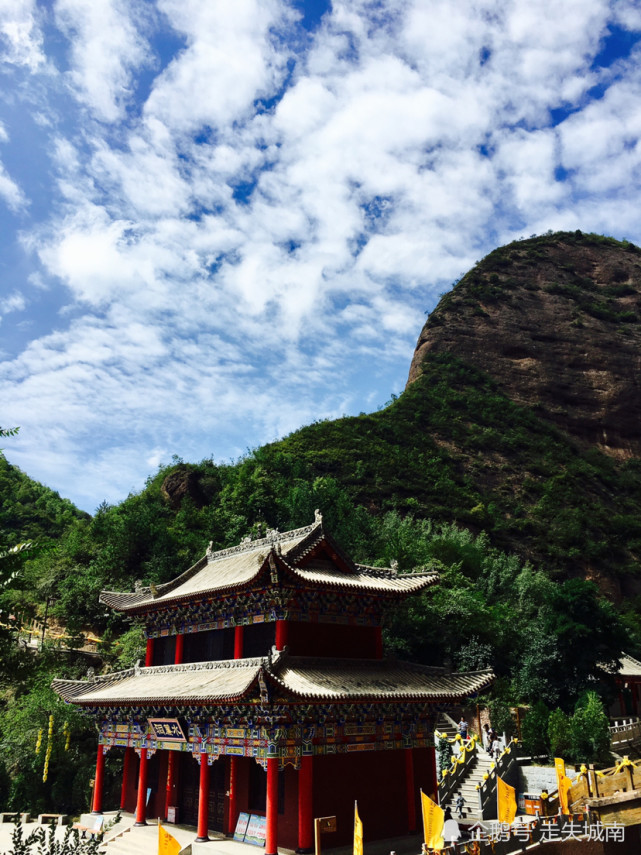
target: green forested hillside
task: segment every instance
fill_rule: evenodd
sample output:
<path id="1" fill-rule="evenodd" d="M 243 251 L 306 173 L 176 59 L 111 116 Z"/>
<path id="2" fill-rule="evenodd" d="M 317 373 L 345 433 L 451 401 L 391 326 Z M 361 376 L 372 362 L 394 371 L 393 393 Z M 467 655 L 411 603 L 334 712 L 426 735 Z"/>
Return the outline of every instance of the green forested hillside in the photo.
<path id="1" fill-rule="evenodd" d="M 20 541 L 58 539 L 73 520 L 85 518 L 89 515 L 77 509 L 69 500 L 61 498 L 58 493 L 30 478 L 18 468 L 9 463 L 0 451 L 0 543 L 11 546 Z M 3 445 L 12 440 L 4 439 Z"/>

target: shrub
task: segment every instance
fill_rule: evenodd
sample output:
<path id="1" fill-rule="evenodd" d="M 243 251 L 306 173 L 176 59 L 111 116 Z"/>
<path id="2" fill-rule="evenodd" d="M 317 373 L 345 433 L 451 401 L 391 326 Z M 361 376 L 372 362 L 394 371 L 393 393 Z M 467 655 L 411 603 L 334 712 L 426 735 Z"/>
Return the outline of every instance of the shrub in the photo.
<path id="1" fill-rule="evenodd" d="M 450 768 L 453 753 L 451 745 L 446 737 L 440 737 L 439 739 L 437 751 L 437 757 L 439 773 L 439 777 L 442 777 L 443 770 Z"/>
<path id="2" fill-rule="evenodd" d="M 576 763 L 586 763 L 595 762 L 606 763 L 610 758 L 609 748 L 610 744 L 609 723 L 601 701 L 596 692 L 591 691 L 585 693 L 578 701 L 570 723 L 571 735 L 571 759 Z"/>

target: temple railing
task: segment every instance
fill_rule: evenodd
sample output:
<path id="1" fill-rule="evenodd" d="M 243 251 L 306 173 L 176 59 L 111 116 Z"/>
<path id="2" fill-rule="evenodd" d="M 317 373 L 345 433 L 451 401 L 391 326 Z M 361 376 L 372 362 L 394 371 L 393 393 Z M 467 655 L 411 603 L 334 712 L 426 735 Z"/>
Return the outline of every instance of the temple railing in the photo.
<path id="1" fill-rule="evenodd" d="M 641 740 L 641 721 L 637 718 L 614 726 L 609 727 L 610 737 L 610 743 L 612 748 L 616 750 L 617 747 Z"/>
<path id="2" fill-rule="evenodd" d="M 438 783 L 439 801 L 442 805 L 447 801 L 463 779 L 467 776 L 472 765 L 471 761 L 477 756 L 479 737 L 474 734 L 465 742 L 459 734 L 453 740 L 437 731 L 436 736 L 440 739 L 445 738 L 450 744 L 459 744 L 459 753 L 453 756 L 450 767 L 442 771 L 442 777 Z"/>

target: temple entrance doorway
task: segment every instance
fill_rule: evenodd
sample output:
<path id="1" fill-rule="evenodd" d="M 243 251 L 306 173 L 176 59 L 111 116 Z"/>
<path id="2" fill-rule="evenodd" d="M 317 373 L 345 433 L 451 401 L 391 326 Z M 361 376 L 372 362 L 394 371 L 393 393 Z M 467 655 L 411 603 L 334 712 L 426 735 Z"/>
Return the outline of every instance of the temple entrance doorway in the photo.
<path id="1" fill-rule="evenodd" d="M 180 774 L 178 792 L 179 822 L 190 825 L 198 826 L 198 809 L 200 766 L 193 757 L 191 753 L 180 753 Z M 225 781 L 225 760 L 221 758 L 214 762 L 210 769 L 209 803 L 208 808 L 209 830 L 223 832 L 224 826 L 225 796 L 226 792 Z"/>

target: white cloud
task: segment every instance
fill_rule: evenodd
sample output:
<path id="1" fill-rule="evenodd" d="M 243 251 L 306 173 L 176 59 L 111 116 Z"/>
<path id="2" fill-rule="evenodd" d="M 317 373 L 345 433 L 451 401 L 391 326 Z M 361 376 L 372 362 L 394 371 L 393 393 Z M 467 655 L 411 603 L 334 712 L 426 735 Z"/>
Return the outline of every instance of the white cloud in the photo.
<path id="1" fill-rule="evenodd" d="M 249 115 L 255 98 L 271 96 L 284 74 L 286 58 L 271 45 L 270 30 L 287 17 L 285 8 L 274 0 L 236 0 L 233 4 L 203 3 L 198 0 L 160 0 L 159 7 L 174 28 L 187 39 L 187 46 L 157 79 L 145 107 L 145 114 L 171 126 L 175 131 L 192 131 L 205 125 L 214 127 Z"/>
<path id="2" fill-rule="evenodd" d="M 591 65 L 613 23 L 635 27 L 635 4 L 623 3 L 614 13 L 606 0 L 569 0 L 562 16 L 551 0 L 384 1 L 335 0 L 313 35 L 296 30 L 297 13 L 279 0 L 239 0 L 233 4 L 162 0 L 153 5 L 111 0 L 57 0 L 55 21 L 69 41 L 69 82 L 82 107 L 68 125 L 39 91 L 30 93 L 47 119 L 38 125 L 55 180 L 50 189 L 55 205 L 23 229 L 22 243 L 41 264 L 30 276 L 29 309 L 62 285 L 61 308 L 49 331 L 26 343 L 20 353 L 0 364 L 3 387 L 11 390 L 11 419 L 23 425 L 19 455 L 24 466 L 54 483 L 78 481 L 77 491 L 89 502 L 88 480 L 101 481 L 107 499 L 141 484 L 146 473 L 176 451 L 186 458 L 236 453 L 312 419 L 383 401 L 403 380 L 425 312 L 449 284 L 500 241 L 550 228 L 592 228 L 638 238 L 640 98 L 637 54 L 602 72 Z M 12 164 L 12 177 L 0 172 L 0 192 L 15 209 L 25 205 Z M 154 41 L 159 26 L 180 45 L 168 59 Z M 551 114 L 558 109 L 570 115 L 556 127 Z M 597 101 L 588 94 L 597 83 L 606 91 Z"/>
<path id="3" fill-rule="evenodd" d="M 0 198 L 3 199 L 10 210 L 16 212 L 24 208 L 27 204 L 27 200 L 23 192 L 16 182 L 8 175 L 2 163 L 0 163 Z"/>
<path id="4" fill-rule="evenodd" d="M 100 121 L 113 122 L 122 116 L 127 105 L 132 99 L 133 72 L 148 59 L 147 41 L 137 29 L 134 15 L 140 22 L 144 17 L 144 8 L 140 3 L 121 0 L 55 0 L 56 22 L 69 39 L 71 67 L 69 74 L 71 82 L 78 96 Z"/>
<path id="5" fill-rule="evenodd" d="M 42 47 L 42 36 L 37 19 L 37 8 L 35 0 L 0 0 L 0 61 L 11 65 L 27 67 L 30 71 L 34 71 L 44 64 L 45 60 Z"/>

